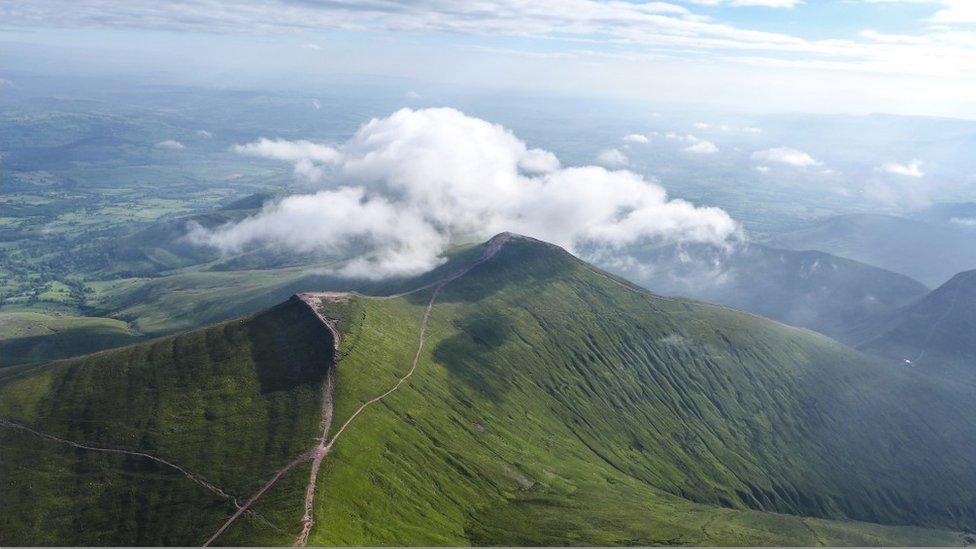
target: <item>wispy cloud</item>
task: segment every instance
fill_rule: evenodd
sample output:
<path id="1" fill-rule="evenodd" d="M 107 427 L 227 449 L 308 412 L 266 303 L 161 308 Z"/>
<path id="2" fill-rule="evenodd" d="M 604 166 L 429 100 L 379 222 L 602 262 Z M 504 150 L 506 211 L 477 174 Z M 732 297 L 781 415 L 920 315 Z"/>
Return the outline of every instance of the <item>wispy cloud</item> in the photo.
<path id="1" fill-rule="evenodd" d="M 321 29 L 443 32 L 487 36 L 531 37 L 586 42 L 602 45 L 590 55 L 667 55 L 679 57 L 721 53 L 726 62 L 819 69 L 950 76 L 976 76 L 972 61 L 976 48 L 973 32 L 942 27 L 976 22 L 976 4 L 970 0 L 942 0 L 929 20 L 931 27 L 911 36 L 912 40 L 885 34 L 808 39 L 789 34 L 739 26 L 694 13 L 695 4 L 791 8 L 802 3 L 796 0 L 700 0 L 685 6 L 667 2 L 638 2 L 583 0 L 491 0 L 476 3 L 441 0 L 350 2 L 343 0 L 231 0 L 224 2 L 183 2 L 167 4 L 146 0 L 107 2 L 100 0 L 36 0 L 7 3 L 0 8 L 0 16 L 7 25 L 143 28 L 219 33 L 277 33 Z M 523 53 L 559 54 L 563 53 L 522 50 Z"/>
<path id="2" fill-rule="evenodd" d="M 643 144 L 649 143 L 649 138 L 643 134 L 636 134 L 631 134 L 625 135 L 622 139 L 626 142 L 634 143 Z"/>
<path id="3" fill-rule="evenodd" d="M 697 154 L 713 154 L 719 152 L 718 146 L 706 140 L 700 140 L 683 150 L 686 152 Z"/>
<path id="4" fill-rule="evenodd" d="M 778 147 L 754 152 L 751 156 L 753 160 L 768 163 L 776 163 L 799 167 L 821 166 L 822 164 L 807 153 L 799 150 L 787 147 Z"/>
<path id="5" fill-rule="evenodd" d="M 802 3 L 804 0 L 685 0 L 689 3 L 700 5 L 715 6 L 724 5 L 732 7 L 757 7 L 780 8 L 792 8 Z"/>
<path id="6" fill-rule="evenodd" d="M 182 150 L 186 148 L 184 144 L 176 140 L 169 139 L 159 142 L 155 144 L 155 148 L 169 150 Z"/>
<path id="7" fill-rule="evenodd" d="M 597 159 L 601 165 L 612 168 L 617 168 L 625 166 L 628 164 L 628 158 L 623 152 L 615 148 L 601 150 L 598 154 Z"/>

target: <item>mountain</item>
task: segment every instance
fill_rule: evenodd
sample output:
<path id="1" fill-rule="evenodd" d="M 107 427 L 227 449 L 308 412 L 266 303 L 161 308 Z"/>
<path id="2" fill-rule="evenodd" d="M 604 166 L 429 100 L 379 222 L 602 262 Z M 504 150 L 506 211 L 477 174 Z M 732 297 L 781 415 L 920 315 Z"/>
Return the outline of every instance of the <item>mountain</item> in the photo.
<path id="1" fill-rule="evenodd" d="M 0 540 L 5 544 L 75 544 L 459 545 L 840 544 L 973 544 L 976 525 L 976 429 L 968 419 L 976 410 L 972 390 L 858 353 L 828 338 L 721 306 L 656 296 L 543 242 L 507 234 L 462 253 L 407 292 L 374 298 L 355 293 L 307 293 L 253 316 L 125 348 L 45 365 L 0 369 L 0 475 L 8 484 L 0 494 Z"/>
<path id="2" fill-rule="evenodd" d="M 919 220 L 879 214 L 849 214 L 817 220 L 799 229 L 776 236 L 767 244 L 793 250 L 818 250 L 855 260 L 909 276 L 931 287 L 939 286 L 957 273 L 976 268 L 976 248 L 973 244 L 976 231 L 957 224 L 937 224 Z"/>
<path id="3" fill-rule="evenodd" d="M 728 247 L 705 245 L 675 245 L 629 251 L 632 262 L 614 261 L 610 270 L 658 294 L 688 297 L 722 304 L 771 318 L 791 325 L 809 328 L 847 343 L 863 340 L 861 329 L 928 294 L 929 290 L 922 284 L 903 275 L 822 252 L 785 250 L 744 242 Z"/>
<path id="4" fill-rule="evenodd" d="M 901 360 L 911 360 L 915 367 L 924 371 L 946 374 L 952 379 L 965 379 L 976 380 L 976 271 L 967 271 L 957 275 L 918 302 L 895 313 L 878 329 L 879 335 L 863 343 L 863 349 Z"/>

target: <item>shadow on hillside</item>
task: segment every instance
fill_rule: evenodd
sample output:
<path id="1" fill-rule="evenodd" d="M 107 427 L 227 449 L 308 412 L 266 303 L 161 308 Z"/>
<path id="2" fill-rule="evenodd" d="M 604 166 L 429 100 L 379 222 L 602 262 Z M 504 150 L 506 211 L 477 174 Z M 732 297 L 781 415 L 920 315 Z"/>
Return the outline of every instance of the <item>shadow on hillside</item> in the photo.
<path id="1" fill-rule="evenodd" d="M 509 382 L 505 371 L 507 367 L 506 363 L 495 359 L 495 351 L 502 347 L 513 335 L 515 328 L 511 320 L 500 311 L 492 310 L 486 312 L 467 316 L 453 323 L 459 332 L 440 343 L 433 349 L 432 356 L 436 362 L 446 367 L 451 376 L 461 381 L 468 387 L 495 401 L 499 401 L 508 388 Z"/>
<path id="2" fill-rule="evenodd" d="M 140 336 L 121 333 L 96 333 L 84 328 L 62 330 L 52 334 L 17 337 L 0 341 L 0 368 L 24 364 L 37 363 L 79 356 L 111 348 L 132 344 L 143 340 Z"/>
<path id="3" fill-rule="evenodd" d="M 248 336 L 251 341 L 251 355 L 262 393 L 285 390 L 301 384 L 317 384 L 321 382 L 332 359 L 333 349 L 331 332 L 302 304 L 292 300 L 258 314 L 248 322 Z"/>

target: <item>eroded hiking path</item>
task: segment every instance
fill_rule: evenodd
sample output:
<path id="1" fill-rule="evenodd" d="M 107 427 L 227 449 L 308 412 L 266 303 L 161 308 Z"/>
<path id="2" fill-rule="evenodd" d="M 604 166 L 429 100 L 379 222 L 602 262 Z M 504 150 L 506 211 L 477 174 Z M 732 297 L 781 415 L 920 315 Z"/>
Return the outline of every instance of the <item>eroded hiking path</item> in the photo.
<path id="1" fill-rule="evenodd" d="M 436 281 L 410 291 L 388 296 L 368 296 L 356 293 L 321 292 L 297 294 L 297 298 L 307 305 L 329 330 L 333 339 L 333 356 L 323 388 L 323 406 L 320 435 L 315 446 L 297 457 L 291 462 L 280 468 L 266 484 L 250 498 L 204 543 L 204 547 L 209 546 L 222 534 L 286 473 L 299 464 L 311 460 L 312 464 L 308 483 L 306 489 L 301 531 L 294 542 L 294 546 L 305 547 L 314 522 L 314 502 L 318 473 L 324 460 L 340 436 L 365 409 L 391 395 L 410 379 L 418 367 L 425 341 L 428 322 L 434 304 L 441 290 L 449 283 L 463 276 L 479 265 L 493 258 L 511 237 L 511 233 L 502 233 L 491 239 L 478 259 Z M 322 302 L 348 299 L 352 296 L 367 299 L 390 299 L 416 293 L 430 288 L 434 288 L 422 315 L 416 352 L 409 370 L 387 391 L 361 404 L 329 439 L 329 433 L 333 419 L 333 400 L 335 371 L 338 366 L 341 337 L 335 322 L 323 316 L 320 311 Z"/>
<path id="2" fill-rule="evenodd" d="M 170 461 L 144 452 L 107 447 L 100 447 L 77 442 L 39 431 L 25 425 L 3 419 L 0 419 L 0 426 L 24 431 L 39 437 L 80 449 L 98 452 L 130 455 L 150 460 L 176 470 L 195 483 L 223 498 L 233 501 L 236 507 L 240 508 L 235 498 L 200 475 L 192 472 Z"/>
<path id="3" fill-rule="evenodd" d="M 321 424 L 321 435 L 318 439 L 318 443 L 313 452 L 313 459 L 309 481 L 307 485 L 302 521 L 302 529 L 294 545 L 305 546 L 313 523 L 313 505 L 318 472 L 324 458 L 327 454 L 331 445 L 326 442 L 332 424 L 333 414 L 334 375 L 338 365 L 341 336 L 334 321 L 326 318 L 320 313 L 320 308 L 323 297 L 310 294 L 298 294 L 298 298 L 309 306 L 313 312 L 330 331 L 333 338 L 333 355 L 327 375 L 323 399 L 323 408 Z"/>

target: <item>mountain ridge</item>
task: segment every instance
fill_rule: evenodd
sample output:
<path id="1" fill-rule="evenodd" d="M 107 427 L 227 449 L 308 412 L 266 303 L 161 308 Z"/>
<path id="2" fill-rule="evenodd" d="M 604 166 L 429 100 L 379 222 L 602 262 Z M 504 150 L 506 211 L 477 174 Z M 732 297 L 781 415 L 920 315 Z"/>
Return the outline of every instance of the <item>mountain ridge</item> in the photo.
<path id="1" fill-rule="evenodd" d="M 901 360 L 916 367 L 956 379 L 976 380 L 976 345 L 973 337 L 976 332 L 976 316 L 973 312 L 976 308 L 976 269 L 958 274 L 917 302 L 894 313 L 875 329 L 875 334 L 859 346 L 864 350 Z"/>
<path id="2" fill-rule="evenodd" d="M 19 415 L 56 431 L 65 427 L 39 419 L 57 402 L 73 409 L 94 440 L 115 429 L 145 437 L 145 427 L 129 425 L 130 418 L 154 417 L 152 432 L 166 432 L 168 453 L 180 448 L 189 466 L 243 497 L 261 488 L 282 466 L 321 442 L 328 372 L 335 372 L 332 425 L 349 425 L 315 474 L 309 459 L 293 466 L 244 511 L 226 504 L 194 503 L 198 515 L 179 533 L 171 523 L 144 526 L 141 539 L 98 514 L 98 507 L 74 507 L 73 520 L 85 520 L 105 540 L 198 543 L 215 532 L 231 511 L 239 517 L 214 541 L 233 544 L 293 544 L 297 540 L 316 545 L 720 543 L 966 543 L 965 534 L 945 532 L 947 524 L 965 525 L 966 500 L 957 495 L 967 484 L 967 458 L 948 450 L 947 467 L 915 452 L 898 430 L 879 429 L 903 448 L 894 454 L 844 423 L 843 411 L 857 413 L 871 427 L 898 425 L 914 434 L 919 423 L 905 408 L 932 415 L 946 408 L 971 406 L 910 372 L 894 371 L 823 336 L 722 307 L 651 294 L 579 260 L 553 245 L 509 235 L 488 260 L 470 265 L 491 246 L 477 246 L 451 260 L 420 290 L 376 299 L 351 293 L 316 303 L 315 316 L 299 296 L 263 313 L 156 341 L 46 366 L 0 372 L 0 417 Z M 248 467 L 247 481 L 228 475 L 230 468 L 192 455 L 222 451 L 217 440 L 186 435 L 213 430 L 251 440 L 267 429 L 244 415 L 201 411 L 193 422 L 171 422 L 172 399 L 178 392 L 140 400 L 159 412 L 92 417 L 84 408 L 103 391 L 133 384 L 128 376 L 149 370 L 126 357 L 155 357 L 154 369 L 215 403 L 299 397 L 301 426 L 277 430 L 280 450 Z M 0 467 L 16 467 L 18 482 L 40 482 L 55 457 L 74 467 L 107 463 L 120 472 L 103 503 L 122 502 L 138 464 L 87 455 L 34 453 L 28 440 L 3 438 Z M 38 534 L 25 520 L 56 502 L 40 498 L 33 509 L 0 493 L 0 540 Z M 243 384 L 237 389 L 205 375 L 212 361 L 229 367 L 228 356 L 293 356 L 300 349 L 308 355 L 286 368 L 247 360 L 234 370 Z M 245 388 L 262 376 L 285 380 L 303 360 L 319 364 L 307 382 L 249 394 Z M 114 382 L 49 399 L 65 372 L 106 375 Z M 919 470 L 919 483 L 870 474 L 897 465 Z M 945 514 L 929 504 L 934 487 L 944 489 L 961 514 Z M 833 455 L 860 456 L 860 476 L 832 466 Z M 894 502 L 910 493 L 920 504 L 907 516 Z M 219 333 L 245 329 L 257 340 L 237 337 L 230 348 Z M 916 526 L 885 526 L 827 520 L 853 518 Z M 51 540 L 71 532 L 70 521 L 45 532 Z M 319 494 L 305 523 L 309 485 Z M 103 401 L 103 409 L 122 405 L 121 395 Z M 323 324 L 323 318 L 336 322 L 338 341 Z M 917 430 L 924 442 L 940 449 L 943 445 Z M 26 451 L 40 470 L 24 469 Z M 68 491 L 71 498 L 85 497 L 81 486 Z M 170 353 L 151 352 L 161 345 L 175 345 Z M 809 518 L 778 514 L 784 511 L 827 518 Z M 0 428 L 0 437 L 18 436 Z"/>
<path id="3" fill-rule="evenodd" d="M 823 252 L 780 249 L 749 242 L 739 242 L 728 247 L 705 245 L 672 245 L 649 249 L 634 249 L 627 252 L 636 263 L 611 263 L 611 270 L 638 282 L 642 286 L 658 294 L 684 297 L 722 304 L 796 326 L 809 328 L 849 344 L 863 339 L 860 332 L 892 312 L 921 298 L 929 291 L 924 285 L 903 275 Z"/>

